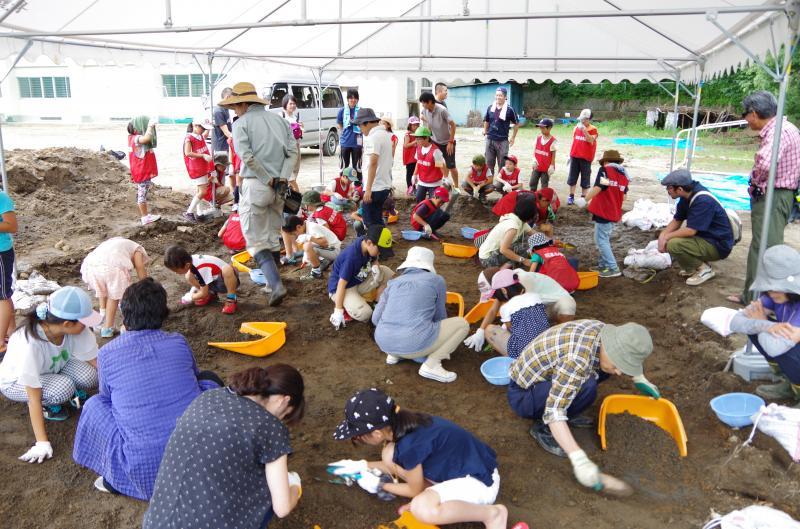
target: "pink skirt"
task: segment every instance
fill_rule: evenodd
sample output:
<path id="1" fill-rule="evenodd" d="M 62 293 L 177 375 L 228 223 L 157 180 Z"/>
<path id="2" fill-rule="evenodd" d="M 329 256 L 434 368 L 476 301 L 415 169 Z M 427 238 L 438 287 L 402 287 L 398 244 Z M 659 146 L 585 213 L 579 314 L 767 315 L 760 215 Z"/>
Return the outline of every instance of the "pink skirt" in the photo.
<path id="1" fill-rule="evenodd" d="M 131 283 L 131 275 L 130 270 L 102 265 L 89 265 L 83 272 L 82 278 L 85 283 L 96 293 L 97 297 L 109 298 L 120 301 L 125 290 Z"/>

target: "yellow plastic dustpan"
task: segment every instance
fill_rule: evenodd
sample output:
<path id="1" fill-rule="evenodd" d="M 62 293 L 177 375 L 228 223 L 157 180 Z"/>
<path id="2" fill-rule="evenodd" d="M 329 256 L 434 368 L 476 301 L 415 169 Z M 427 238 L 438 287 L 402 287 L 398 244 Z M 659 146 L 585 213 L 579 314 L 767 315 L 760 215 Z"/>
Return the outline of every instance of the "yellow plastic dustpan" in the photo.
<path id="1" fill-rule="evenodd" d="M 688 453 L 687 446 L 687 436 L 681 419 L 677 409 L 673 403 L 665 398 L 655 399 L 651 397 L 636 395 L 615 394 L 607 396 L 602 403 L 599 416 L 598 431 L 601 441 L 601 446 L 604 451 L 607 447 L 606 433 L 606 416 L 610 414 L 618 414 L 626 412 L 652 422 L 670 434 L 676 442 L 681 457 L 686 457 Z"/>
<path id="2" fill-rule="evenodd" d="M 488 301 L 481 302 L 477 304 L 466 314 L 465 318 L 469 324 L 473 324 L 481 321 L 488 312 L 491 307 L 493 303 L 493 300 L 486 300 Z"/>
<path id="3" fill-rule="evenodd" d="M 243 251 L 232 256 L 231 258 L 232 266 L 238 271 L 244 273 L 248 273 L 252 270 L 244 264 L 251 260 L 251 256 L 248 251 Z"/>
<path id="4" fill-rule="evenodd" d="M 287 325 L 285 322 L 244 322 L 239 329 L 241 333 L 244 333 L 259 336 L 259 339 L 240 342 L 209 342 L 207 345 L 254 357 L 263 357 L 274 353 L 284 345 L 286 340 L 285 333 L 285 329 Z"/>
<path id="5" fill-rule="evenodd" d="M 452 292 L 447 291 L 446 304 L 458 304 L 458 317 L 464 317 L 464 301 L 463 297 L 460 293 Z"/>
<path id="6" fill-rule="evenodd" d="M 399 518 L 387 524 L 382 524 L 377 527 L 377 529 L 438 529 L 440 527 L 423 523 L 417 520 L 409 511 L 406 511 L 401 514 Z"/>

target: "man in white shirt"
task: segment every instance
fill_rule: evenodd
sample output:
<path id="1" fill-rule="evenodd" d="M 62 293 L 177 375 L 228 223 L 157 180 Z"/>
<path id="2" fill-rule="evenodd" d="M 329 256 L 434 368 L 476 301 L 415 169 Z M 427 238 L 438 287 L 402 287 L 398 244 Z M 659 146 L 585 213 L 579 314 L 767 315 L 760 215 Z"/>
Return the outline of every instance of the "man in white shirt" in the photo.
<path id="1" fill-rule="evenodd" d="M 366 227 L 377 224 L 383 225 L 383 204 L 390 195 L 392 187 L 392 166 L 393 162 L 391 136 L 384 127 L 380 126 L 379 119 L 371 108 L 360 108 L 355 120 L 356 124 L 360 127 L 364 136 L 363 144 L 362 169 L 365 176 L 363 203 L 363 221 Z"/>

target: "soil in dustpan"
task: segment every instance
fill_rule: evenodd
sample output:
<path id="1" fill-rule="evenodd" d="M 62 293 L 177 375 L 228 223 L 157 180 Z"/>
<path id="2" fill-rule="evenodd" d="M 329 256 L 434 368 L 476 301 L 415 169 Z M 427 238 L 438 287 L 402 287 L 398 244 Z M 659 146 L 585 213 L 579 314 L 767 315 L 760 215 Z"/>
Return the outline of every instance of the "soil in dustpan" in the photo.
<path id="1" fill-rule="evenodd" d="M 597 457 L 597 462 L 603 472 L 624 480 L 633 487 L 637 494 L 651 495 L 656 498 L 665 498 L 676 499 L 675 495 L 686 494 L 688 489 L 685 488 L 683 462 L 679 455 L 677 446 L 670 434 L 652 422 L 627 413 L 607 415 L 606 428 L 607 450 Z"/>

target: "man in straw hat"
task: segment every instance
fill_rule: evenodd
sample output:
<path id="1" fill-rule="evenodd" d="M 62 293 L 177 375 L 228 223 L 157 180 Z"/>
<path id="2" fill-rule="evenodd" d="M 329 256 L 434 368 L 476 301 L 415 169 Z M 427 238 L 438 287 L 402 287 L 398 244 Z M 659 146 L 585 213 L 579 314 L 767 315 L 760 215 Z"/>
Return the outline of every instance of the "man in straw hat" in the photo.
<path id="1" fill-rule="evenodd" d="M 242 82 L 235 84 L 230 95 L 219 103 L 223 107 L 233 109 L 238 117 L 234 127 L 233 136 L 235 150 L 242 160 L 241 175 L 242 181 L 239 208 L 242 229 L 247 245 L 247 250 L 255 259 L 271 290 L 268 302 L 270 306 L 277 306 L 287 294 L 276 265 L 280 257 L 280 247 L 284 200 L 297 152 L 297 143 L 287 122 L 279 116 L 266 110 L 267 102 L 259 97 L 252 83 Z"/>
<path id="2" fill-rule="evenodd" d="M 569 458 L 576 478 L 581 485 L 598 490 L 603 489 L 598 466 L 590 460 L 574 439 L 570 428 L 594 428 L 594 421 L 580 414 L 592 405 L 597 396 L 597 384 L 611 375 L 626 375 L 632 377 L 638 390 L 659 399 L 659 389 L 648 381 L 643 373 L 643 364 L 652 352 L 653 344 L 648 330 L 639 324 L 628 323 L 619 326 L 585 319 L 560 324 L 538 335 L 522 352 L 509 369 L 510 381 L 507 395 L 510 406 L 521 417 L 534 420 L 529 433 L 545 451 L 556 456 Z"/>
<path id="3" fill-rule="evenodd" d="M 629 184 L 625 169 L 622 165 L 623 159 L 617 150 L 607 150 L 599 160 L 600 168 L 594 186 L 586 197 L 588 209 L 595 224 L 594 239 L 599 252 L 599 260 L 597 268 L 602 278 L 620 277 L 621 273 L 613 253 L 610 242 L 610 237 L 615 223 L 620 222 L 622 215 L 622 206 Z"/>

